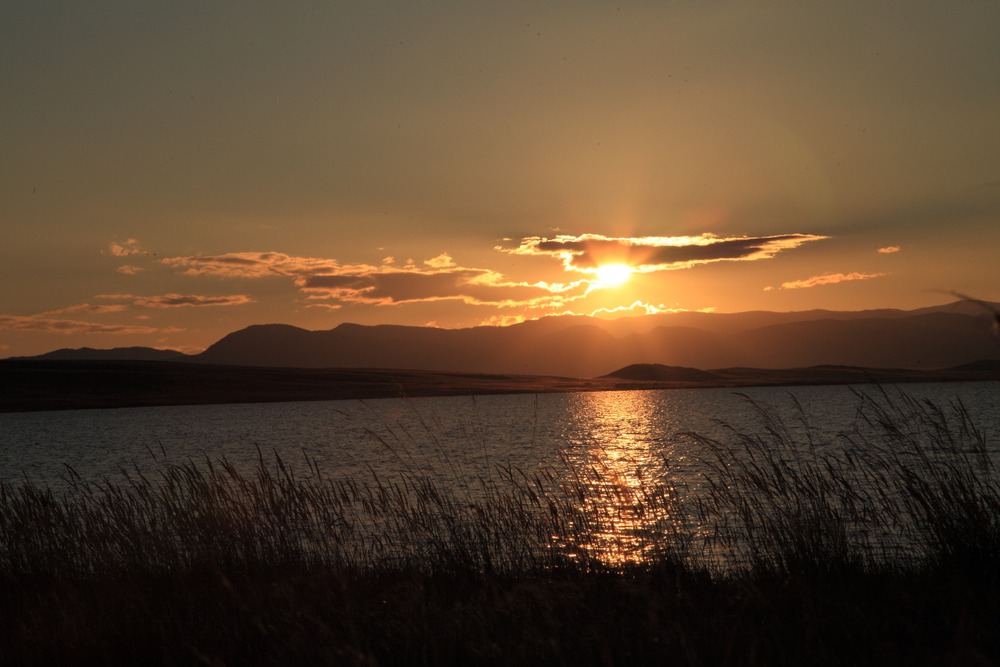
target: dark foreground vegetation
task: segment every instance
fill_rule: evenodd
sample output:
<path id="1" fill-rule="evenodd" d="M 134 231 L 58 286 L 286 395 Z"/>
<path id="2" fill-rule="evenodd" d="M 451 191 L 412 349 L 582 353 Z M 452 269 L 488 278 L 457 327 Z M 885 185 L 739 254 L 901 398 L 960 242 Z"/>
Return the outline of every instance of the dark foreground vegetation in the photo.
<path id="1" fill-rule="evenodd" d="M 563 459 L 537 472 L 497 466 L 494 474 L 467 484 L 416 470 L 398 479 L 338 480 L 325 478 L 315 466 L 297 473 L 280 458 L 262 454 L 256 471 L 241 472 L 224 460 L 162 466 L 153 476 L 124 470 L 120 479 L 89 484 L 67 471 L 68 490 L 59 493 L 27 483 L 0 486 L 0 649 L 5 664 L 412 665 L 460 664 L 629 665 L 986 665 L 1000 662 L 1000 485 L 995 469 L 996 441 L 978 431 L 961 404 L 937 406 L 879 394 L 860 396 L 856 428 L 831 442 L 818 439 L 804 419 L 791 425 L 762 410 L 756 433 L 733 432 L 725 441 L 688 436 L 704 470 L 701 484 L 678 489 L 667 472 L 636 486 L 615 479 L 610 468 Z"/>

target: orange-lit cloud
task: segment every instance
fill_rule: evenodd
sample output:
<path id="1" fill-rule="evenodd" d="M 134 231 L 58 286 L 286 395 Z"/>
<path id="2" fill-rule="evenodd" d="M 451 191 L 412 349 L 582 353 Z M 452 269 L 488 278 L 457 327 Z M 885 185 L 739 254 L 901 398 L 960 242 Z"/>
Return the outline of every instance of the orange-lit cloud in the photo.
<path id="1" fill-rule="evenodd" d="M 883 254 L 891 254 L 899 252 L 901 248 L 898 246 L 888 246 L 884 247 L 878 248 L 878 253 Z"/>
<path id="2" fill-rule="evenodd" d="M 432 268 L 441 269 L 455 267 L 456 265 L 453 259 L 447 253 L 443 253 L 424 262 L 424 264 Z"/>
<path id="3" fill-rule="evenodd" d="M 480 322 L 480 326 L 484 326 L 505 327 L 524 322 L 527 318 L 521 315 L 494 315 Z"/>
<path id="4" fill-rule="evenodd" d="M 200 255 L 165 258 L 159 261 L 165 265 L 176 268 L 183 269 L 182 274 L 190 276 L 214 276 L 224 278 L 260 278 L 268 276 L 301 277 L 315 274 L 334 273 L 348 268 L 331 259 L 288 256 L 284 253 L 268 252 L 238 252 L 204 256 Z M 355 268 L 373 269 L 375 267 L 364 266 Z"/>
<path id="5" fill-rule="evenodd" d="M 274 252 L 242 252 L 210 256 L 173 257 L 161 260 L 165 265 L 180 269 L 184 275 L 229 278 L 259 278 L 274 276 L 290 278 L 309 299 L 383 306 L 444 300 L 458 300 L 470 305 L 489 305 L 499 307 L 554 307 L 585 296 L 588 285 L 586 280 L 563 284 L 517 282 L 508 280 L 494 270 L 459 266 L 446 252 L 418 264 L 409 258 L 402 267 L 387 258 L 378 266 L 363 264 L 345 265 L 332 259 L 296 257 Z"/>
<path id="6" fill-rule="evenodd" d="M 506 281 L 501 275 L 486 269 L 474 269 L 455 266 L 443 269 L 382 269 L 368 272 L 310 276 L 300 281 L 300 288 L 313 296 L 348 303 L 362 303 L 381 306 L 452 299 L 472 305 L 547 307 L 584 297 L 586 290 L 585 284 L 557 285 Z"/>
<path id="7" fill-rule="evenodd" d="M 343 264 L 331 258 L 293 256 L 273 251 L 228 253 L 163 258 L 161 263 L 187 276 L 232 279 L 257 279 L 280 276 L 291 281 L 314 307 L 334 308 L 347 304 L 382 306 L 452 300 L 475 306 L 556 310 L 587 297 L 592 291 L 617 287 L 628 275 L 611 280 L 598 269 L 617 263 L 639 273 L 685 268 L 698 264 L 721 261 L 749 261 L 773 257 L 776 253 L 825 237 L 801 234 L 754 237 L 719 237 L 711 234 L 689 237 L 655 237 L 615 238 L 589 234 L 580 236 L 532 237 L 522 239 L 516 248 L 497 248 L 512 255 L 540 255 L 560 258 L 566 270 L 584 276 L 576 280 L 557 282 L 512 280 L 492 269 L 462 266 L 446 251 L 419 263 L 410 258 L 399 264 L 393 256 L 384 256 L 379 264 Z M 641 301 L 606 313 L 635 311 L 660 312 L 661 307 Z"/>
<path id="8" fill-rule="evenodd" d="M 253 299 L 245 295 L 208 296 L 196 295 L 169 294 L 154 296 L 139 296 L 128 294 L 107 294 L 97 296 L 97 298 L 109 300 L 121 300 L 130 301 L 133 306 L 144 308 L 202 307 L 209 306 L 231 306 L 252 303 Z"/>
<path id="9" fill-rule="evenodd" d="M 245 295 L 231 295 L 216 297 L 193 295 L 170 294 L 155 296 L 138 296 L 127 294 L 106 294 L 95 296 L 99 299 L 130 302 L 126 303 L 97 304 L 81 303 L 31 315 L 0 315 L 0 330 L 29 331 L 74 334 L 113 334 L 122 335 L 139 334 L 143 335 L 176 333 L 183 330 L 173 327 L 156 327 L 144 325 L 112 324 L 66 319 L 57 316 L 71 313 L 81 315 L 102 315 L 112 313 L 122 313 L 132 307 L 145 308 L 168 308 L 192 306 L 221 306 L 240 305 L 254 301 Z M 138 319 L 149 319 L 140 315 Z"/>
<path id="10" fill-rule="evenodd" d="M 44 312 L 37 315 L 34 317 L 45 317 L 70 313 L 104 314 L 109 313 L 121 312 L 127 309 L 127 306 L 123 304 L 103 304 L 93 305 L 86 303 L 82 303 Z"/>
<path id="11" fill-rule="evenodd" d="M 117 267 L 116 271 L 124 275 L 135 275 L 143 271 L 143 268 L 131 265 L 122 265 Z"/>
<path id="12" fill-rule="evenodd" d="M 137 239 L 129 238 L 125 242 L 120 244 L 115 242 L 110 243 L 108 247 L 108 252 L 111 256 L 118 257 L 125 257 L 142 254 L 150 254 L 141 248 Z"/>
<path id="13" fill-rule="evenodd" d="M 680 312 L 680 309 L 668 309 L 662 304 L 657 305 L 646 303 L 640 300 L 637 300 L 626 306 L 619 306 L 611 308 L 602 307 L 591 312 L 591 316 L 611 315 L 627 313 L 648 315 L 672 312 Z"/>
<path id="14" fill-rule="evenodd" d="M 781 289 L 800 289 L 833 284 L 849 281 L 865 280 L 877 278 L 885 276 L 885 273 L 878 273 L 870 274 L 855 272 L 847 274 L 839 273 L 825 274 L 811 277 L 806 279 L 782 283 Z"/>
<path id="15" fill-rule="evenodd" d="M 50 318 L 36 315 L 30 316 L 6 316 L 0 315 L 0 330 L 27 331 L 72 334 L 113 334 L 117 335 L 140 334 L 152 334 L 173 333 L 181 330 L 174 328 L 160 328 L 148 326 L 132 325 L 105 324 L 72 320 Z"/>
<path id="16" fill-rule="evenodd" d="M 794 248 L 811 241 L 821 240 L 828 237 L 803 234 L 791 234 L 757 237 L 721 237 L 707 233 L 699 236 L 626 238 L 587 234 L 578 236 L 560 235 L 552 238 L 536 237 L 525 237 L 516 248 L 496 247 L 501 251 L 518 255 L 547 255 L 561 259 L 566 270 L 593 274 L 600 266 L 612 263 L 626 264 L 641 273 L 689 268 L 695 265 L 723 261 L 750 261 L 770 258 L 781 251 Z"/>

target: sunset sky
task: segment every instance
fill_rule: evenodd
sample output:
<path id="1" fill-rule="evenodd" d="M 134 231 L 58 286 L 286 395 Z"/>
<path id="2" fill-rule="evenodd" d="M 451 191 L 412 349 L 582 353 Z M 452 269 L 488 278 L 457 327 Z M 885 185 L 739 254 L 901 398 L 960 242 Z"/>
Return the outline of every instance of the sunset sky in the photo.
<path id="1" fill-rule="evenodd" d="M 911 308 L 948 302 L 948 289 L 1000 301 L 1000 4 L 993 2 L 399 2 L 188 2 L 11 0 L 0 9 L 0 358 L 67 347 L 151 346 L 195 351 L 248 324 L 275 322 L 326 330 L 344 322 L 467 327 L 570 313 L 618 316 L 675 309 L 716 311 Z"/>

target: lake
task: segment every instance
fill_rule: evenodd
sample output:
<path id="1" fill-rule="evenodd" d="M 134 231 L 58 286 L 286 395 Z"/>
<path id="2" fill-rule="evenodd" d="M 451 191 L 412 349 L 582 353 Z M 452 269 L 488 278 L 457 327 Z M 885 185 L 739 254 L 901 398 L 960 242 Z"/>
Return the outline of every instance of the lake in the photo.
<path id="1" fill-rule="evenodd" d="M 909 401 L 947 408 L 959 405 L 982 432 L 990 459 L 1000 454 L 1000 382 L 912 384 L 886 387 L 887 402 L 878 387 L 816 386 L 732 389 L 703 389 L 365 400 L 140 408 L 0 414 L 0 481 L 16 485 L 25 479 L 64 493 L 70 473 L 90 481 L 122 479 L 124 469 L 152 476 L 165 463 L 226 461 L 250 476 L 262 457 L 268 466 L 277 460 L 303 479 L 319 474 L 328 479 L 383 480 L 419 474 L 472 499 L 485 482 L 507 475 L 530 481 L 545 471 L 547 479 L 579 496 L 578 509 L 588 517 L 589 540 L 572 548 L 626 558 L 641 558 L 643 535 L 668 523 L 703 537 L 718 535 L 729 513 L 706 519 L 706 497 L 717 505 L 720 488 L 711 481 L 722 470 L 738 469 L 745 461 L 719 459 L 742 447 L 752 459 L 754 450 L 738 434 L 774 451 L 781 468 L 795 471 L 796 461 L 828 457 L 857 456 L 859 394 L 900 411 L 896 416 L 905 425 L 910 419 L 899 406 Z M 650 489 L 666 490 L 688 504 L 683 512 L 672 505 L 648 503 Z M 879 484 L 871 465 L 851 464 L 849 475 L 868 487 Z M 724 453 L 711 448 L 715 443 L 729 443 Z M 728 479 L 731 488 L 744 483 Z M 644 509 L 656 505 L 660 514 Z"/>

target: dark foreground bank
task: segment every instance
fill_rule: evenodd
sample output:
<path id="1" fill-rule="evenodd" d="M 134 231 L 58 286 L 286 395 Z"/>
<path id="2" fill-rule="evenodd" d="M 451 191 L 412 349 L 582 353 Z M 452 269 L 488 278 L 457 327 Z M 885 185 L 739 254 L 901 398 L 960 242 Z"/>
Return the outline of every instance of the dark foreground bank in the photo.
<path id="1" fill-rule="evenodd" d="M 936 570 L 876 573 L 856 571 L 775 577 L 754 576 L 717 580 L 666 563 L 621 571 L 558 570 L 501 577 L 452 572 L 437 576 L 400 570 L 363 574 L 332 568 L 287 568 L 248 573 L 213 569 L 160 576 L 131 576 L 77 580 L 54 576 L 36 581 L 3 582 L 0 649 L 9 665 L 99 664 L 130 665 L 558 665 L 573 667 L 597 665 L 993 665 L 1000 659 L 1000 592 L 995 573 Z"/>
<path id="2" fill-rule="evenodd" d="M 700 371 L 649 364 L 632 366 L 603 377 L 587 379 L 509 374 L 467 374 L 395 369 L 314 369 L 251 367 L 156 361 L 94 360 L 34 360 L 0 359 L 0 412 L 179 405 L 268 402 L 515 393 L 533 393 L 647 389 L 824 384 L 900 383 L 911 382 L 1000 380 L 1000 360 L 989 360 L 954 368 L 929 371 L 822 366 L 799 369 L 762 369 L 740 368 Z"/>

